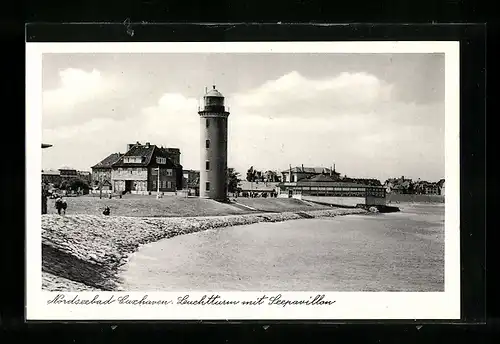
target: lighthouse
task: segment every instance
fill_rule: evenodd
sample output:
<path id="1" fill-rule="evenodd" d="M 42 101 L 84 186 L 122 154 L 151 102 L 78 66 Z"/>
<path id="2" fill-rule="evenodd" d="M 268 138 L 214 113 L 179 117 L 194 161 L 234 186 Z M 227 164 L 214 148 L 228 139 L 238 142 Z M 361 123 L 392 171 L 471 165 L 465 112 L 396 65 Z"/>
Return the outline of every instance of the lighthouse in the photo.
<path id="1" fill-rule="evenodd" d="M 227 199 L 227 152 L 228 120 L 229 112 L 225 110 L 224 101 L 224 97 L 213 84 L 213 88 L 205 93 L 203 100 L 203 108 L 199 108 L 198 114 L 200 115 L 200 148 L 201 152 L 200 157 L 200 182 L 199 189 L 201 198 L 207 198 L 222 201 Z"/>

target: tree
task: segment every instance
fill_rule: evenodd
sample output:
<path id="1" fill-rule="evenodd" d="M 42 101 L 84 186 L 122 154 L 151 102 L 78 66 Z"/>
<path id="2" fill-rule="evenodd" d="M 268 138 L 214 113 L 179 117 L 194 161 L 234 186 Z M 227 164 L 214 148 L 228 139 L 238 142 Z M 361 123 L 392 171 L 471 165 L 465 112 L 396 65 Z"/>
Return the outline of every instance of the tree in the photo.
<path id="1" fill-rule="evenodd" d="M 88 193 L 89 187 L 89 186 L 86 182 L 81 179 L 77 178 L 70 181 L 68 184 L 67 190 L 68 189 L 72 191 L 77 191 L 80 189 L 84 194 Z"/>
<path id="2" fill-rule="evenodd" d="M 248 171 L 247 170 L 247 175 L 246 180 L 249 182 L 253 182 L 255 180 L 255 176 L 256 172 L 253 168 L 253 166 L 252 165 Z"/>
<path id="3" fill-rule="evenodd" d="M 228 168 L 228 192 L 233 193 L 237 192 L 239 182 L 241 181 L 240 176 L 241 175 L 237 172 L 236 172 L 234 168 Z"/>

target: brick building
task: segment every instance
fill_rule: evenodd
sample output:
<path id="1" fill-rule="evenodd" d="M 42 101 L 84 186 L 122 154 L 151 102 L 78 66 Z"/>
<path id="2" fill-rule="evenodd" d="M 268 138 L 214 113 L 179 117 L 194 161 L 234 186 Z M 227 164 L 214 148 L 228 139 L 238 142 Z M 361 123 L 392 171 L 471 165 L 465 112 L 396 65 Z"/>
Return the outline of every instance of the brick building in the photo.
<path id="1" fill-rule="evenodd" d="M 183 172 L 180 163 L 180 150 L 176 148 L 165 148 L 152 145 L 148 142 L 144 144 L 138 142 L 134 144 L 128 144 L 126 154 L 114 153 L 92 167 L 92 177 L 93 183 L 97 184 L 101 183 L 111 186 L 113 192 L 128 192 L 134 194 L 145 194 L 154 193 L 158 190 L 164 193 L 173 193 L 183 188 Z"/>

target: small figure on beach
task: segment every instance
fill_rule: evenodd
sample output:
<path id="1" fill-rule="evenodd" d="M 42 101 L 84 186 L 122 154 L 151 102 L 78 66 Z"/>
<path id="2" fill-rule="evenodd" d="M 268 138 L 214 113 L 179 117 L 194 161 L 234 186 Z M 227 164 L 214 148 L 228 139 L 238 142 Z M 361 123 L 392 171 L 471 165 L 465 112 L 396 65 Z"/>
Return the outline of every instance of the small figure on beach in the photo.
<path id="1" fill-rule="evenodd" d="M 67 207 L 67 204 L 65 200 L 60 196 L 56 199 L 55 204 L 55 206 L 57 210 L 59 215 L 65 215 Z"/>
<path id="2" fill-rule="evenodd" d="M 110 210 L 109 206 L 106 206 L 103 212 L 103 215 L 108 216 L 110 215 Z"/>

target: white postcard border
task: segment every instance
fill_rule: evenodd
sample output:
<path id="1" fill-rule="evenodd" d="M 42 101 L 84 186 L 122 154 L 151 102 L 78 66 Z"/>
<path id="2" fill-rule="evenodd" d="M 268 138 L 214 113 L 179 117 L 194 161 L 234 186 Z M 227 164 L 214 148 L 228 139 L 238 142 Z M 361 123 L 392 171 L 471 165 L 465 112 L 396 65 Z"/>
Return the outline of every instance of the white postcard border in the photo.
<path id="1" fill-rule="evenodd" d="M 460 319 L 460 255 L 459 112 L 459 42 L 411 42 L 237 42 L 132 43 L 27 43 L 26 48 L 26 226 L 26 320 L 195 320 L 260 319 L 264 320 L 295 319 Z M 42 120 L 42 53 L 115 53 L 198 53 L 202 52 L 225 53 L 445 53 L 445 178 L 446 182 L 445 217 L 445 291 L 437 293 L 355 292 L 254 292 L 178 292 L 174 293 L 150 292 L 99 292 L 63 293 L 41 291 L 41 230 L 40 207 Z M 325 300 L 334 300 L 336 304 L 328 306 L 278 306 L 274 305 L 248 306 L 200 306 L 172 305 L 138 306 L 115 303 L 105 306 L 48 305 L 47 301 L 59 294 L 64 294 L 66 299 L 77 296 L 91 300 L 96 294 L 102 300 L 128 295 L 130 299 L 141 299 L 147 294 L 149 300 L 177 300 L 177 297 L 189 294 L 193 300 L 205 295 L 219 294 L 224 300 L 253 300 L 263 295 L 272 296 L 282 293 L 282 299 L 307 299 L 318 294 L 325 294 Z"/>

